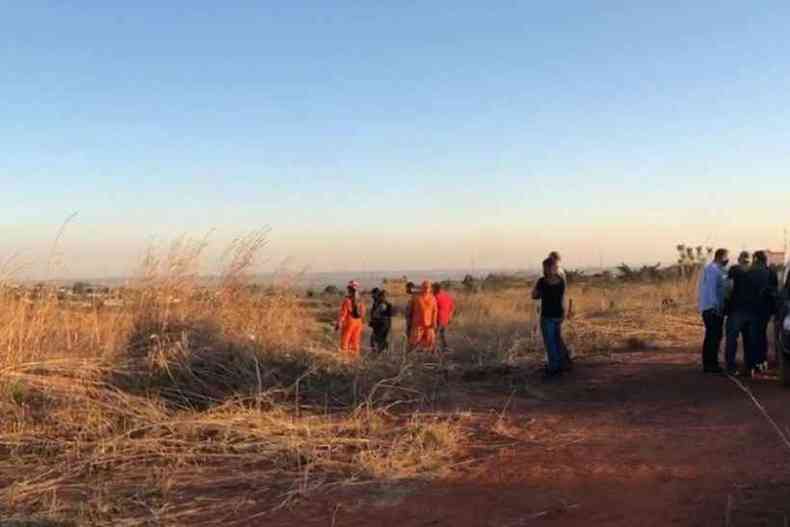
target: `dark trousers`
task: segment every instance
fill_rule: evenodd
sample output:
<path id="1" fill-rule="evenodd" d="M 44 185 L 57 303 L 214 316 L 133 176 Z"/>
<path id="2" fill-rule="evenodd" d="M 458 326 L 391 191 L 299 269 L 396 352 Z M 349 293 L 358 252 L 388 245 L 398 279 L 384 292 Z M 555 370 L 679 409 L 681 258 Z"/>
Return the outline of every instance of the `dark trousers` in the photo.
<path id="1" fill-rule="evenodd" d="M 443 352 L 447 352 L 448 348 L 447 340 L 446 336 L 447 326 L 439 324 L 437 333 L 439 345 L 439 349 Z"/>
<path id="2" fill-rule="evenodd" d="M 719 352 L 723 334 L 723 327 L 724 319 L 716 310 L 706 310 L 702 315 L 705 328 L 705 334 L 702 352 L 703 366 L 706 368 L 714 368 L 718 366 L 719 362 Z"/>
<path id="3" fill-rule="evenodd" d="M 739 335 L 742 339 L 744 369 L 749 371 L 754 367 L 754 352 L 753 337 L 756 332 L 753 326 L 756 326 L 756 320 L 751 314 L 743 312 L 733 312 L 727 317 L 726 334 L 726 347 L 725 356 L 728 369 L 735 369 Z"/>
<path id="4" fill-rule="evenodd" d="M 547 356 L 547 368 L 550 373 L 561 371 L 563 364 L 563 354 L 560 345 L 560 337 L 561 333 L 562 319 L 550 318 L 541 318 L 541 328 Z"/>
<path id="5" fill-rule="evenodd" d="M 762 317 L 757 317 L 752 325 L 751 340 L 753 347 L 753 364 L 755 365 L 767 362 L 768 354 L 768 344 L 767 329 L 770 318 Z"/>
<path id="6" fill-rule="evenodd" d="M 388 350 L 389 344 L 388 340 L 390 329 L 390 324 L 380 325 L 375 324 L 371 326 L 372 330 L 371 339 L 371 346 L 375 352 L 384 352 Z"/>

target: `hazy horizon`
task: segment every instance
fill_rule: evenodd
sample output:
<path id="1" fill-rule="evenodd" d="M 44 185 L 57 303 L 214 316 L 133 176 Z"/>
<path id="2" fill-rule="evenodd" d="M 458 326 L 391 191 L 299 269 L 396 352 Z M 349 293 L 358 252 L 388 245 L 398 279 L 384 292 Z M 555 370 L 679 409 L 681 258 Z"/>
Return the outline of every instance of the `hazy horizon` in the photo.
<path id="1" fill-rule="evenodd" d="M 179 1 L 163 5 L 145 1 L 122 7 L 86 2 L 77 7 L 34 2 L 4 7 L 0 27 L 0 109 L 4 152 L 0 168 L 6 205 L 0 213 L 0 259 L 18 255 L 14 264 L 29 276 L 92 277 L 130 275 L 151 240 L 163 243 L 185 233 L 199 238 L 211 231 L 207 270 L 232 238 L 269 224 L 273 228 L 260 273 L 283 267 L 330 272 L 379 269 L 524 268 L 537 265 L 548 250 L 561 250 L 569 267 L 610 266 L 623 262 L 673 262 L 677 243 L 746 248 L 783 248 L 790 180 L 790 38 L 790 3 L 699 2 L 681 7 L 610 2 L 546 4 L 436 2 L 426 5 L 363 6 L 343 1 L 317 6 L 296 2 L 211 8 Z M 54 270 L 48 268 L 52 243 L 63 220 L 78 210 L 60 242 Z"/>

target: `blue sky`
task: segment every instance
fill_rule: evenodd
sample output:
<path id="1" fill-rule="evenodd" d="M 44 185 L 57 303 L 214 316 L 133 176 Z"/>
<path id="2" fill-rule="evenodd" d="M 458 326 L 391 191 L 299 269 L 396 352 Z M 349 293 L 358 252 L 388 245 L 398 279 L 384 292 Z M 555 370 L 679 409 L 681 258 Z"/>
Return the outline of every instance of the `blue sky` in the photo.
<path id="1" fill-rule="evenodd" d="M 283 261 L 317 270 L 532 266 L 550 249 L 561 248 L 569 266 L 672 259 L 675 242 L 724 244 L 734 247 L 780 246 L 790 180 L 790 5 L 785 2 L 552 2 L 321 2 L 248 2 L 229 7 L 173 0 L 166 8 L 149 1 L 122 8 L 99 2 L 0 2 L 0 179 L 6 204 L 0 213 L 0 253 L 40 263 L 61 223 L 72 211 L 80 211 L 62 242 L 66 275 L 127 274 L 147 244 L 186 233 L 199 236 L 213 229 L 212 241 L 218 248 L 239 233 L 268 224 L 273 230 L 266 268 Z"/>

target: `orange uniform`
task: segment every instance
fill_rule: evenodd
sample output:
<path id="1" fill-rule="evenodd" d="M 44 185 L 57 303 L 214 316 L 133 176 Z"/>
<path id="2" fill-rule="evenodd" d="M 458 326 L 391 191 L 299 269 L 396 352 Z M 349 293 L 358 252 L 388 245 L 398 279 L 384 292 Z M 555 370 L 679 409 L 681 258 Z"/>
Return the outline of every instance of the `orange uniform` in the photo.
<path id="1" fill-rule="evenodd" d="M 411 348 L 421 347 L 433 351 L 435 348 L 438 311 L 436 299 L 432 292 L 430 282 L 424 282 L 422 286 L 422 292 L 412 298 L 410 305 L 411 319 L 411 332 L 409 341 Z"/>
<path id="2" fill-rule="evenodd" d="M 361 339 L 363 327 L 363 321 L 365 314 L 365 308 L 364 304 L 357 300 L 356 305 L 357 309 L 355 314 L 353 299 L 347 296 L 342 303 L 339 317 L 337 325 L 341 330 L 340 348 L 342 352 L 358 355 L 360 351 Z"/>

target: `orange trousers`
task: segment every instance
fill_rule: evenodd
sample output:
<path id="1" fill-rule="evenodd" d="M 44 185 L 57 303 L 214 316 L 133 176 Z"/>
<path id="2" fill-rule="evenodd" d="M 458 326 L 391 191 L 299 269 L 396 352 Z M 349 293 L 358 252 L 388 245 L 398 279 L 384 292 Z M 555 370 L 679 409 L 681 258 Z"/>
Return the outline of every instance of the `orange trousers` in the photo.
<path id="1" fill-rule="evenodd" d="M 360 350 L 363 325 L 362 319 L 356 319 L 350 318 L 346 320 L 341 329 L 341 337 L 340 348 L 342 352 L 346 352 L 352 354 L 359 354 Z"/>
<path id="2" fill-rule="evenodd" d="M 409 343 L 412 349 L 419 347 L 431 351 L 435 351 L 436 339 L 436 332 L 433 327 L 417 326 L 413 326 L 411 332 Z"/>

